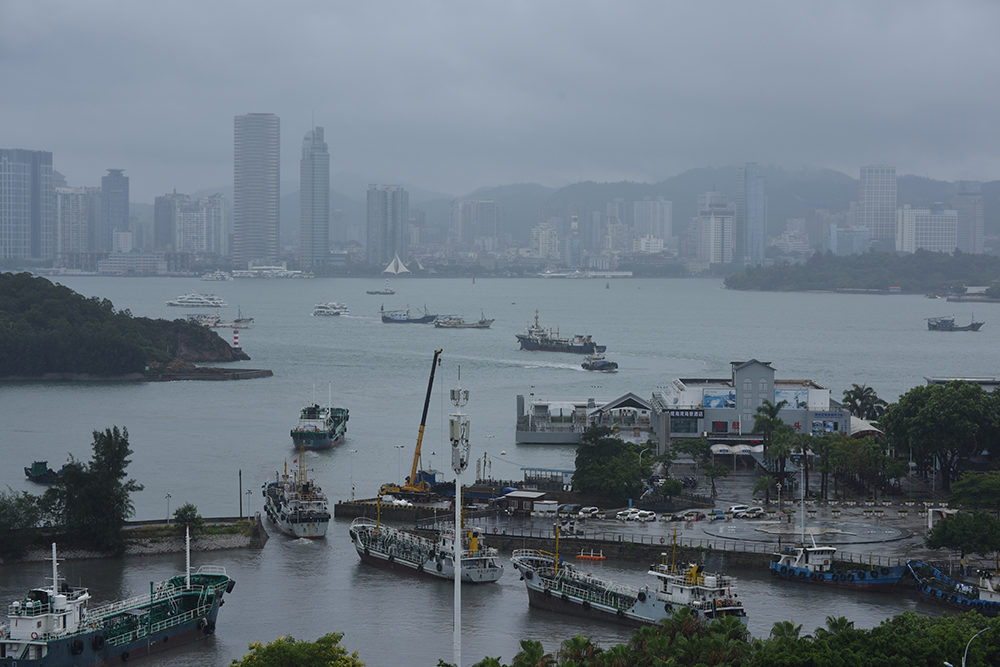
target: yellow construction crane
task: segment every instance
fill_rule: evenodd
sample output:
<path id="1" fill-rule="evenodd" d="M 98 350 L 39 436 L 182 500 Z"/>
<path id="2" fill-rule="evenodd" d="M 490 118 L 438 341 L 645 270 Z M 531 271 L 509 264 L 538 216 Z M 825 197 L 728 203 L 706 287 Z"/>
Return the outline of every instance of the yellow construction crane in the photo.
<path id="1" fill-rule="evenodd" d="M 439 364 L 439 356 L 443 350 L 435 350 L 420 424 L 412 466 L 411 474 L 402 485 L 390 483 L 382 485 L 379 491 L 379 495 L 392 494 L 399 494 L 430 493 L 431 485 L 417 473 L 420 459 L 422 441 L 432 390 L 436 368 Z"/>

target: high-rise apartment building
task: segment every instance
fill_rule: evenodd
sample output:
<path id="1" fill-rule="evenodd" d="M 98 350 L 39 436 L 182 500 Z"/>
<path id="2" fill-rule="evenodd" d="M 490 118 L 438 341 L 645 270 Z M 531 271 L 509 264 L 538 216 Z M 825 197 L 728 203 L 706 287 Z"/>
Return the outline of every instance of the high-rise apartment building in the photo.
<path id="1" fill-rule="evenodd" d="M 672 235 L 672 202 L 665 200 L 662 196 L 655 199 L 647 198 L 633 203 L 633 228 L 635 237 L 650 237 L 662 239 L 666 243 Z"/>
<path id="2" fill-rule="evenodd" d="M 896 230 L 896 216 L 897 194 L 896 170 L 895 166 L 874 165 L 861 167 L 858 214 L 858 225 L 868 228 L 872 241 L 892 239 Z"/>
<path id="3" fill-rule="evenodd" d="M 56 204 L 56 255 L 59 259 L 70 253 L 79 253 L 91 251 L 93 228 L 97 221 L 100 209 L 100 188 L 71 188 L 61 187 L 55 188 Z"/>
<path id="4" fill-rule="evenodd" d="M 736 215 L 736 205 L 728 202 L 726 195 L 716 192 L 709 192 L 699 195 L 699 219 L 698 223 L 699 235 L 698 257 L 699 261 L 710 264 L 728 264 L 733 262 L 733 227 Z"/>
<path id="5" fill-rule="evenodd" d="M 324 128 L 315 127 L 305 134 L 302 147 L 302 155 L 300 165 L 300 236 L 299 257 L 302 268 L 328 263 L 330 252 L 330 159 L 327 145 L 324 140 Z"/>
<path id="6" fill-rule="evenodd" d="M 251 113 L 234 118 L 234 146 L 233 259 L 237 265 L 244 266 L 255 260 L 277 261 L 279 252 L 280 210 L 280 119 L 273 113 Z"/>
<path id="7" fill-rule="evenodd" d="M 761 174 L 756 163 L 746 163 L 739 171 L 737 183 L 735 232 L 744 266 L 758 266 L 764 263 L 764 250 L 766 246 L 766 212 L 765 179 Z"/>
<path id="8" fill-rule="evenodd" d="M 55 192 L 53 180 L 51 152 L 19 149 L 0 149 L 0 259 L 52 259 L 55 253 L 56 239 Z"/>
<path id="9" fill-rule="evenodd" d="M 113 246 L 113 236 L 115 231 L 130 231 L 129 198 L 129 177 L 125 176 L 122 169 L 108 169 L 108 174 L 102 177 L 101 184 L 101 216 L 95 231 L 94 242 L 94 250 L 100 250 L 111 251 Z"/>
<path id="10" fill-rule="evenodd" d="M 907 205 L 897 211 L 897 226 L 895 236 L 895 247 L 897 251 L 913 253 L 919 248 L 934 252 L 952 253 L 955 249 L 958 241 L 958 213 L 954 210 L 946 210 L 942 204 L 937 204 L 929 209 L 915 209 Z"/>
<path id="11" fill-rule="evenodd" d="M 154 233 L 156 251 L 169 251 L 184 252 L 199 255 L 216 255 L 220 256 L 228 254 L 228 242 L 227 223 L 229 204 L 224 195 L 218 193 L 193 200 L 187 195 L 175 193 L 157 197 L 154 204 Z"/>
<path id="12" fill-rule="evenodd" d="M 958 235 L 957 246 L 964 253 L 982 254 L 984 250 L 984 215 L 982 189 L 981 183 L 972 181 L 960 181 L 952 207 L 958 212 Z"/>
<path id="13" fill-rule="evenodd" d="M 187 202 L 190 198 L 184 194 L 179 194 L 175 191 L 155 198 L 154 203 L 153 235 L 154 239 L 153 250 L 168 252 L 176 250 L 175 209 L 182 202 Z"/>
<path id="14" fill-rule="evenodd" d="M 367 193 L 367 242 L 366 247 L 368 263 L 385 267 L 398 254 L 401 261 L 406 262 L 408 258 L 406 238 L 406 233 L 409 217 L 408 194 L 406 190 L 397 185 L 382 186 L 370 184 Z"/>

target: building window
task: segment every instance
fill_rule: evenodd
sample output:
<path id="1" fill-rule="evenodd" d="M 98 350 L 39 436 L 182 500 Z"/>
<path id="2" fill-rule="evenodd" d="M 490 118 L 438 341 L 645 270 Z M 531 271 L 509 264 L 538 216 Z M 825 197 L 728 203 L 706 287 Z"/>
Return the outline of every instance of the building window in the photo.
<path id="1" fill-rule="evenodd" d="M 759 391 L 766 391 L 767 389 L 767 380 L 763 378 L 759 380 L 758 385 Z"/>
<path id="2" fill-rule="evenodd" d="M 752 381 L 750 378 L 746 378 L 743 383 L 743 387 L 745 391 L 752 391 Z"/>
<path id="3" fill-rule="evenodd" d="M 671 417 L 670 422 L 670 431 L 673 433 L 682 433 L 687 434 L 699 432 L 698 425 L 699 418 L 695 417 Z"/>
<path id="4" fill-rule="evenodd" d="M 752 395 L 746 393 L 743 397 L 743 403 L 744 407 L 751 407 L 752 403 Z"/>

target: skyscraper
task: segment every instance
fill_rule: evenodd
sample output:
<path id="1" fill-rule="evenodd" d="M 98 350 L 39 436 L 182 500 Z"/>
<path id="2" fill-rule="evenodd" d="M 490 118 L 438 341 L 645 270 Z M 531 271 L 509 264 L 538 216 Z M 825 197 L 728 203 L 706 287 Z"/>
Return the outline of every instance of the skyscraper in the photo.
<path id="1" fill-rule="evenodd" d="M 952 207 L 958 212 L 958 237 L 957 246 L 964 253 L 982 254 L 984 242 L 984 215 L 982 189 L 981 183 L 974 181 L 960 181 Z"/>
<path id="2" fill-rule="evenodd" d="M 192 200 L 188 195 L 175 193 L 157 197 L 154 206 L 154 234 L 156 250 L 184 252 L 200 255 L 226 255 L 228 248 L 228 235 L 226 231 L 226 222 L 228 215 L 228 201 L 221 193 Z"/>
<path id="3" fill-rule="evenodd" d="M 252 260 L 276 260 L 279 253 L 280 199 L 280 121 L 276 115 L 269 113 L 251 113 L 235 117 L 234 128 L 234 197 L 233 260 L 238 265 L 245 265 Z"/>
<path id="4" fill-rule="evenodd" d="M 633 202 L 633 216 L 634 232 L 637 237 L 648 237 L 659 238 L 667 243 L 672 235 L 672 202 L 666 200 L 662 197 L 658 197 L 654 200 L 647 197 L 643 200 Z"/>
<path id="5" fill-rule="evenodd" d="M 302 268 L 324 264 L 328 261 L 329 255 L 330 201 L 330 159 L 327 145 L 324 140 L 324 131 L 322 127 L 316 127 L 306 133 L 303 141 L 300 168 L 300 238 L 299 257 Z"/>
<path id="6" fill-rule="evenodd" d="M 52 169 L 52 152 L 17 149 L 0 149 L 0 259 L 50 259 L 54 258 L 56 235 L 55 199 Z"/>
<path id="7" fill-rule="evenodd" d="M 736 208 L 734 204 L 728 203 L 726 195 L 716 192 L 709 192 L 698 196 L 699 210 L 699 220 L 698 225 L 699 233 L 698 260 L 710 264 L 728 264 L 733 262 L 733 225 L 736 214 Z"/>
<path id="8" fill-rule="evenodd" d="M 868 229 L 872 240 L 892 239 L 895 235 L 897 195 L 896 172 L 895 166 L 873 165 L 861 167 L 860 174 L 859 209 L 858 224 Z"/>
<path id="9" fill-rule="evenodd" d="M 746 163 L 739 171 L 737 185 L 736 208 L 736 228 L 735 235 L 739 242 L 743 263 L 747 266 L 758 266 L 764 262 L 764 251 L 766 244 L 766 213 L 765 182 L 760 173 L 756 163 Z"/>
<path id="10" fill-rule="evenodd" d="M 367 197 L 367 259 L 369 264 L 385 266 L 398 254 L 401 261 L 407 262 L 406 228 L 409 220 L 408 195 L 406 190 L 397 185 L 380 186 L 372 184 L 368 186 Z"/>
<path id="11" fill-rule="evenodd" d="M 95 250 L 102 250 L 111 251 L 113 246 L 113 236 L 115 231 L 130 231 L 129 204 L 129 177 L 123 175 L 124 169 L 108 169 L 108 174 L 101 179 L 101 217 L 95 231 Z"/>

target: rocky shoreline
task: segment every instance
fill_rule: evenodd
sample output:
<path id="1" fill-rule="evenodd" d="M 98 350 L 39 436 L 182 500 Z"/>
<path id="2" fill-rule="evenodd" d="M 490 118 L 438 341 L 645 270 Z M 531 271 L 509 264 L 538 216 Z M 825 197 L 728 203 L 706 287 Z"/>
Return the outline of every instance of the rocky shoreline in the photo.
<path id="1" fill-rule="evenodd" d="M 115 376 L 99 376 L 87 374 L 67 373 L 47 373 L 41 376 L 31 377 L 11 376 L 0 378 L 0 382 L 10 383 L 17 382 L 71 382 L 84 383 L 107 382 L 158 382 L 181 381 L 219 381 L 264 378 L 273 376 L 273 371 L 265 369 L 233 369 L 213 367 L 193 367 L 184 371 L 159 373 L 137 373 Z"/>

